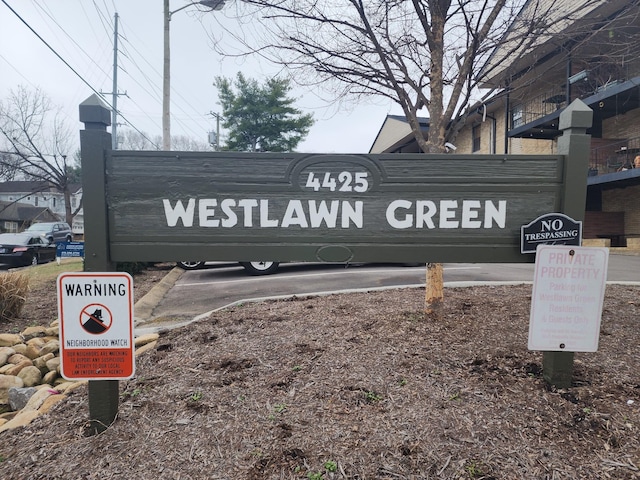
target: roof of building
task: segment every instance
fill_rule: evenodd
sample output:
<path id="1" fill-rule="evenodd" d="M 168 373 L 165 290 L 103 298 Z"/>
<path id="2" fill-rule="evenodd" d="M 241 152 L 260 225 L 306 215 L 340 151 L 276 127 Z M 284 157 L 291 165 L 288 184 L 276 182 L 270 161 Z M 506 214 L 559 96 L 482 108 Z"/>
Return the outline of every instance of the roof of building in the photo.
<path id="1" fill-rule="evenodd" d="M 16 202 L 0 201 L 0 220 L 6 221 L 27 222 L 33 222 L 34 220 L 45 221 L 59 221 L 58 217 L 46 207 L 36 207 L 28 204 Z"/>
<path id="2" fill-rule="evenodd" d="M 531 66 L 557 51 L 562 44 L 574 41 L 579 31 L 592 32 L 597 28 L 598 22 L 606 22 L 609 17 L 628 4 L 628 0 L 568 0 L 560 2 L 553 0 L 528 0 L 501 39 L 478 75 L 482 80 L 482 86 L 487 87 L 504 86 L 504 80 L 512 76 L 517 76 L 520 72 L 528 70 Z M 540 30 L 537 34 L 536 29 Z"/>
<path id="3" fill-rule="evenodd" d="M 44 181 L 7 181 L 5 182 L 0 182 L 0 193 L 34 193 L 45 192 L 54 193 L 59 192 L 50 182 Z M 82 187 L 79 183 L 69 184 L 71 193 L 78 193 Z"/>
<path id="4" fill-rule="evenodd" d="M 401 151 L 402 147 L 411 143 L 415 143 L 415 138 L 406 117 L 402 115 L 387 115 L 370 149 L 369 153 L 376 154 L 376 153 L 395 152 Z M 423 134 L 426 136 L 429 129 L 429 118 L 425 117 L 417 117 Z"/>

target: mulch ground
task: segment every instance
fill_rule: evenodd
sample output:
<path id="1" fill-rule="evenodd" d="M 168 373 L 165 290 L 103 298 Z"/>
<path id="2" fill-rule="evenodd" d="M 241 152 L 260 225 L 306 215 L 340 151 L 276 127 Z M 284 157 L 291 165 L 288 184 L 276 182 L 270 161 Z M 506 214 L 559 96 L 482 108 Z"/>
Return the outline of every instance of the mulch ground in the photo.
<path id="1" fill-rule="evenodd" d="M 24 428 L 3 433 L 0 448 L 0 477 L 7 479 L 189 478 L 209 479 L 640 479 L 640 357 L 639 353 L 640 287 L 607 286 L 598 353 L 576 354 L 573 386 L 565 391 L 551 387 L 542 379 L 542 355 L 527 350 L 531 285 L 446 289 L 441 319 L 424 316 L 424 289 L 411 289 L 275 301 L 238 306 L 162 336 L 156 349 L 138 358 L 136 378 L 122 382 L 118 420 L 102 434 L 87 437 L 88 407 L 87 392 L 83 387 L 49 413 Z"/>

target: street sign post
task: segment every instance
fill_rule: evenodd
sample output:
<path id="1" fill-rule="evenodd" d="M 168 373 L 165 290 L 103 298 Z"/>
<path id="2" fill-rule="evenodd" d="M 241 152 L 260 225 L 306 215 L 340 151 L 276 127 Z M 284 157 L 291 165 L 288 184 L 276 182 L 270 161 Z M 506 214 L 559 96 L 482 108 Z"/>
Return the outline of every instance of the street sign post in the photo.
<path id="1" fill-rule="evenodd" d="M 58 290 L 61 348 L 61 374 L 66 380 L 115 380 L 131 378 L 135 371 L 133 326 L 133 280 L 129 274 L 121 272 L 75 272 L 61 274 L 58 278 Z"/>

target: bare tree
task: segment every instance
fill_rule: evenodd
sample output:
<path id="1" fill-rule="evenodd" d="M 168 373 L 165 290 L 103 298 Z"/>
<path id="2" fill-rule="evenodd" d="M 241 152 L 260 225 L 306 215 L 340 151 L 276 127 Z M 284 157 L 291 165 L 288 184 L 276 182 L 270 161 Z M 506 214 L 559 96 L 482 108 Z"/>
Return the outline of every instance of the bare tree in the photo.
<path id="1" fill-rule="evenodd" d="M 131 129 L 121 129 L 118 133 L 118 147 L 125 150 L 158 150 L 162 144 L 162 140 L 161 136 L 151 137 L 144 132 Z M 208 144 L 194 140 L 190 137 L 183 135 L 176 135 L 171 137 L 171 150 L 194 151 L 208 151 L 212 149 Z"/>
<path id="2" fill-rule="evenodd" d="M 149 137 L 146 133 L 137 131 L 137 130 L 123 128 L 123 129 L 118 130 L 118 148 L 126 150 L 157 150 L 161 144 L 155 143 Z M 157 138 L 161 141 L 161 136 Z"/>
<path id="3" fill-rule="evenodd" d="M 65 124 L 47 96 L 40 89 L 30 90 L 20 85 L 16 90 L 11 91 L 7 99 L 0 101 L 0 170 L 12 171 L 12 178 L 21 177 L 25 179 L 42 181 L 63 194 L 65 205 L 65 219 L 71 226 L 74 217 L 81 208 L 81 202 L 74 212 L 71 206 L 71 180 L 75 174 L 74 158 L 71 151 L 71 132 Z"/>
<path id="4" fill-rule="evenodd" d="M 171 139 L 172 150 L 193 151 L 212 151 L 212 146 L 204 142 L 198 141 L 188 136 L 184 135 L 173 135 Z"/>
<path id="5" fill-rule="evenodd" d="M 511 61 L 522 55 L 543 38 L 549 27 L 559 17 L 550 15 L 550 2 L 518 0 L 384 0 L 372 2 L 360 0 L 244 0 L 238 3 L 238 17 L 250 25 L 241 35 L 230 30 L 225 32 L 242 40 L 247 47 L 245 53 L 256 52 L 296 72 L 291 76 L 298 82 L 332 87 L 334 98 L 373 96 L 386 97 L 400 105 L 422 151 L 435 153 L 445 151 L 445 142 L 453 142 L 463 124 L 470 105 L 479 99 L 477 75 L 497 45 L 507 45 L 506 53 Z M 426 109 L 429 117 L 429 133 L 426 138 L 420 127 L 418 116 L 421 109 Z M 562 16 L 575 15 L 568 9 Z"/>

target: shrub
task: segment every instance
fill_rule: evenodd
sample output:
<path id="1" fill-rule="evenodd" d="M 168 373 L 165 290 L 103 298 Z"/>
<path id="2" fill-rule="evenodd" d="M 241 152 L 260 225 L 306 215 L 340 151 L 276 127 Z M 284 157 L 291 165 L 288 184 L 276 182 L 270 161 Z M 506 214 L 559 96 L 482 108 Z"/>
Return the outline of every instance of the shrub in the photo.
<path id="1" fill-rule="evenodd" d="M 27 275 L 21 272 L 0 273 L 0 320 L 8 320 L 18 318 L 26 301 L 26 296 L 29 289 L 29 279 Z"/>
<path id="2" fill-rule="evenodd" d="M 118 262 L 116 265 L 116 271 L 120 272 L 124 272 L 128 273 L 133 276 L 143 271 L 147 268 L 149 264 L 145 262 Z"/>

